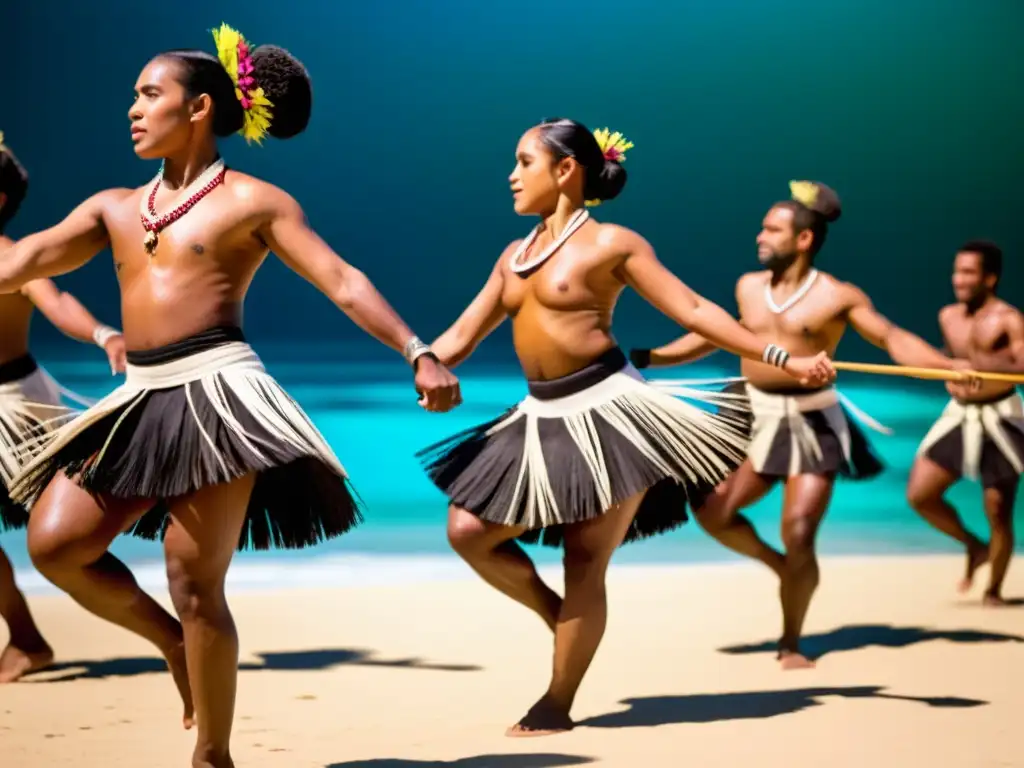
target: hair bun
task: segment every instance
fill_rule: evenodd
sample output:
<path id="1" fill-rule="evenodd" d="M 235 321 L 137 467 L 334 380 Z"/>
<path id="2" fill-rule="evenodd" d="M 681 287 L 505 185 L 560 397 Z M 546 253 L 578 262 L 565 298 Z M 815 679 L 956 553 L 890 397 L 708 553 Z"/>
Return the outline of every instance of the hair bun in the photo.
<path id="1" fill-rule="evenodd" d="M 312 104 L 311 84 L 308 72 L 302 63 L 285 49 L 272 45 L 261 45 L 254 49 L 251 55 L 254 79 L 271 104 L 272 118 L 266 132 L 275 138 L 284 139 L 296 136 L 307 128 L 311 116 Z"/>

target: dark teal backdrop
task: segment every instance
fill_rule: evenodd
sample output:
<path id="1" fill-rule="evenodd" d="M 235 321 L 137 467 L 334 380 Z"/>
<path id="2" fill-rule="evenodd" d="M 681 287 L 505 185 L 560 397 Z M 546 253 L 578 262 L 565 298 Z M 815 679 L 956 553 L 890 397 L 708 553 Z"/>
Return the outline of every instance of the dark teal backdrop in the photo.
<path id="1" fill-rule="evenodd" d="M 363 268 L 423 337 L 437 335 L 472 298 L 504 244 L 533 225 L 513 215 L 507 183 L 517 136 L 535 121 L 554 114 L 624 131 L 636 144 L 626 163 L 631 177 L 623 197 L 597 210 L 597 216 L 634 227 L 652 242 L 665 262 L 696 289 L 731 308 L 735 277 L 755 265 L 754 240 L 762 214 L 795 177 L 822 179 L 838 189 L 846 206 L 819 265 L 863 286 L 888 316 L 935 341 L 935 311 L 950 298 L 949 273 L 953 251 L 964 238 L 992 237 L 1007 251 L 1004 295 L 1021 302 L 1021 178 L 1024 171 L 1024 64 L 1019 53 L 1024 4 L 1011 0 L 781 0 L 487 1 L 480 0 L 237 2 L 11 2 L 0 7 L 4 59 L 0 127 L 31 173 L 33 188 L 11 233 L 19 236 L 55 222 L 84 197 L 104 187 L 143 184 L 157 169 L 133 156 L 127 117 L 135 76 L 150 56 L 167 47 L 213 47 L 209 29 L 226 20 L 256 43 L 272 42 L 291 49 L 310 68 L 316 92 L 310 130 L 294 140 L 250 148 L 234 137 L 222 146 L 229 163 L 281 185 L 301 200 L 313 224 L 338 251 Z M 253 340 L 299 335 L 341 340 L 361 338 L 361 332 L 273 258 L 255 280 L 247 305 L 246 327 Z M 116 320 L 116 286 L 108 253 L 61 282 L 109 319 Z M 629 294 L 616 315 L 619 339 L 626 345 L 662 342 L 677 333 L 672 324 Z M 502 329 L 484 353 L 508 358 L 508 330 Z M 864 344 L 850 342 L 843 357 L 878 359 Z M 42 322 L 35 332 L 41 344 L 57 336 Z"/>

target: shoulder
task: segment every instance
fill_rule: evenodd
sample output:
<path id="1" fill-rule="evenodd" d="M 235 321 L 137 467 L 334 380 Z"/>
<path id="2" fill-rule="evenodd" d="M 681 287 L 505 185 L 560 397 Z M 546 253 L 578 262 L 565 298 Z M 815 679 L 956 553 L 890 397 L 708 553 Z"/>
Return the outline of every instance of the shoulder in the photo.
<path id="1" fill-rule="evenodd" d="M 1003 323 L 1010 324 L 1019 325 L 1024 318 L 1019 309 L 1005 301 L 1001 300 L 997 306 L 997 313 Z"/>
<path id="2" fill-rule="evenodd" d="M 654 247 L 641 235 L 628 227 L 616 224 L 595 222 L 596 228 L 595 241 L 599 248 L 607 252 L 610 256 L 623 258 L 632 256 L 655 257 Z"/>
<path id="3" fill-rule="evenodd" d="M 278 186 L 250 175 L 229 169 L 225 177 L 224 184 L 226 190 L 239 205 L 270 218 L 304 216 L 302 207 L 294 197 Z"/>
<path id="4" fill-rule="evenodd" d="M 951 321 L 963 316 L 964 312 L 964 307 L 958 303 L 952 303 L 941 308 L 938 313 L 939 322 L 944 322 Z"/>
<path id="5" fill-rule="evenodd" d="M 120 206 L 135 198 L 136 194 L 142 194 L 143 187 L 137 188 L 113 188 L 104 190 L 96 193 L 86 200 L 82 205 L 102 211 Z"/>
<path id="6" fill-rule="evenodd" d="M 742 274 L 737 281 L 736 286 L 736 294 L 744 293 L 757 288 L 761 288 L 767 281 L 770 273 L 766 270 L 758 270 Z"/>
<path id="7" fill-rule="evenodd" d="M 837 307 L 843 310 L 848 310 L 860 306 L 872 306 L 871 300 L 867 293 L 857 285 L 851 282 L 842 280 L 828 273 L 820 272 L 820 279 L 833 293 Z"/>
<path id="8" fill-rule="evenodd" d="M 508 268 L 509 261 L 523 242 L 525 238 L 517 238 L 506 245 L 494 264 L 492 270 L 492 275 L 503 275 Z"/>

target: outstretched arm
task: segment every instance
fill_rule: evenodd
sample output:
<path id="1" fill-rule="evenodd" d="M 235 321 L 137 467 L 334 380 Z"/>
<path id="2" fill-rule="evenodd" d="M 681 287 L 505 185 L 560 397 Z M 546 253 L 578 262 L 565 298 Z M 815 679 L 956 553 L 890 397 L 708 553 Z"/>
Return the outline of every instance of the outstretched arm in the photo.
<path id="1" fill-rule="evenodd" d="M 107 190 L 91 197 L 74 209 L 62 222 L 48 229 L 21 239 L 11 248 L 0 254 L 0 293 L 13 293 L 32 280 L 51 277 L 70 272 L 86 263 L 109 244 L 109 238 L 103 220 L 103 212 L 108 204 L 124 194 L 124 190 Z"/>
<path id="2" fill-rule="evenodd" d="M 518 243 L 512 243 L 495 265 L 485 285 L 455 323 L 439 336 L 431 346 L 433 350 L 444 364 L 452 368 L 464 361 L 475 349 L 481 341 L 502 323 L 506 315 L 501 303 L 501 296 L 503 281 L 501 266 L 508 253 Z"/>
<path id="3" fill-rule="evenodd" d="M 28 283 L 20 290 L 41 312 L 56 327 L 68 336 L 82 342 L 93 342 L 107 353 L 113 373 L 125 371 L 126 357 L 124 340 L 120 332 L 97 321 L 87 309 L 71 294 L 60 290 L 52 280 L 40 279 Z"/>
<path id="4" fill-rule="evenodd" d="M 428 410 L 446 411 L 461 402 L 457 379 L 440 364 L 428 347 L 419 340 L 379 292 L 364 273 L 341 258 L 309 227 L 302 209 L 295 200 L 280 190 L 268 185 L 266 192 L 271 208 L 258 232 L 265 242 L 287 265 L 314 285 L 362 329 L 389 347 L 401 353 L 415 370 L 417 389 L 427 397 L 423 403 Z"/>
<path id="5" fill-rule="evenodd" d="M 82 342 L 95 342 L 97 333 L 105 327 L 94 318 L 91 313 L 70 294 L 60 290 L 54 282 L 48 279 L 39 279 L 26 284 L 21 291 L 40 311 L 52 324 L 68 336 Z"/>
<path id="6" fill-rule="evenodd" d="M 766 345 L 718 305 L 696 294 L 658 261 L 651 246 L 637 234 L 621 228 L 616 235 L 621 241 L 620 246 L 626 255 L 622 268 L 626 282 L 657 309 L 681 325 L 701 335 L 715 346 L 745 358 L 760 361 L 764 359 Z M 786 355 L 782 360 L 784 370 L 802 380 L 829 380 L 834 373 L 824 358 L 810 366 L 805 359 L 790 358 Z"/>
<path id="7" fill-rule="evenodd" d="M 848 322 L 863 338 L 878 347 L 885 350 L 896 364 L 950 370 L 958 368 L 954 360 L 944 355 L 921 338 L 893 324 L 876 310 L 865 293 L 853 285 L 846 284 L 844 288 Z"/>
<path id="8" fill-rule="evenodd" d="M 652 349 L 631 349 L 631 358 L 637 367 L 666 367 L 680 365 L 695 362 L 708 356 L 720 348 L 699 334 L 691 332 L 663 346 Z"/>
<path id="9" fill-rule="evenodd" d="M 284 263 L 311 283 L 366 332 L 396 351 L 403 353 L 407 344 L 415 335 L 379 292 L 364 273 L 341 258 L 309 227 L 302 209 L 296 201 L 281 191 L 274 189 L 275 196 L 273 213 L 259 233 L 271 250 L 279 256 Z"/>
<path id="10" fill-rule="evenodd" d="M 639 349 L 631 350 L 631 358 L 637 367 L 663 367 L 679 365 L 695 362 L 708 356 L 720 348 L 699 334 L 691 332 L 663 346 L 649 350 Z M 739 289 L 742 279 L 737 284 L 736 290 L 737 294 L 736 299 L 739 305 Z"/>

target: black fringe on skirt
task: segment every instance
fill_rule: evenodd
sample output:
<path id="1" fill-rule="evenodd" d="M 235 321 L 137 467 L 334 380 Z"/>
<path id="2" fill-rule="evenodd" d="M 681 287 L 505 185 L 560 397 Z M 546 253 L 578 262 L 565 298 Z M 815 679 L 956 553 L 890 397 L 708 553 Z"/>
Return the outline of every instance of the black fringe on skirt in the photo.
<path id="1" fill-rule="evenodd" d="M 840 403 L 840 407 L 846 420 L 850 435 L 850 461 L 844 454 L 839 437 L 833 430 L 822 411 L 810 411 L 802 414 L 817 437 L 823 456 L 806 469 L 807 474 L 837 474 L 849 480 L 860 481 L 871 479 L 883 472 L 886 468 L 852 414 Z M 790 428 L 784 423 L 780 427 L 773 441 L 768 460 L 761 474 L 768 477 L 787 477 L 792 447 Z M 717 410 L 720 415 L 727 416 L 742 424 L 742 430 L 747 437 L 751 434 L 754 417 L 752 412 L 722 406 Z M 731 394 L 746 394 L 746 385 L 742 382 L 732 382 L 721 390 Z M 805 393 L 807 390 L 795 390 L 794 393 Z"/>
<path id="2" fill-rule="evenodd" d="M 983 432 L 979 464 L 980 483 L 986 488 L 1000 488 L 1019 482 L 1020 475 L 989 434 Z M 962 477 L 965 448 L 963 427 L 957 427 L 948 432 L 937 440 L 924 452 L 924 456 L 957 478 Z M 1000 422 L 1017 456 L 1024 456 L 1024 432 L 1019 421 L 1004 418 Z M 996 403 L 1009 398 L 1018 397 L 1015 389 L 1006 394 L 976 403 L 974 405 L 986 405 Z"/>
<path id="3" fill-rule="evenodd" d="M 10 498 L 7 487 L 0 481 L 0 532 L 12 531 L 27 527 L 29 516 L 27 510 L 21 505 L 15 502 Z"/>
<path id="4" fill-rule="evenodd" d="M 169 506 L 176 498 L 190 495 L 204 487 L 257 473 L 237 549 L 304 548 L 344 534 L 362 521 L 361 508 L 350 482 L 317 457 L 306 455 L 269 433 L 230 390 L 225 388 L 228 410 L 266 456 L 259 457 L 222 421 L 201 386 L 191 386 L 191 407 L 184 386 L 151 390 L 88 427 L 27 477 L 26 496 L 33 499 L 62 471 L 90 493 L 124 499 L 153 499 L 158 501 L 127 533 L 146 539 L 162 539 L 169 522 Z M 170 360 L 211 347 L 210 341 L 241 340 L 238 329 L 217 329 L 179 343 Z M 117 423 L 122 418 L 99 464 L 95 460 Z M 152 358 L 156 351 L 143 353 Z"/>
<path id="5" fill-rule="evenodd" d="M 487 431 L 517 414 L 516 406 L 494 420 L 463 431 L 416 453 L 433 483 L 448 497 L 450 503 L 492 523 L 507 524 L 524 455 L 526 416 L 488 436 Z M 595 412 L 591 412 L 596 430 L 595 443 L 599 446 L 610 481 L 613 505 L 647 489 L 645 496 L 623 543 L 640 540 L 678 528 L 688 521 L 687 507 L 698 509 L 718 484 L 743 460 L 710 442 L 703 448 L 704 457 L 715 453 L 728 469 L 711 482 L 694 481 L 678 482 L 644 455 L 630 439 Z M 527 530 L 517 540 L 559 548 L 563 543 L 565 525 L 597 518 L 609 509 L 601 501 L 593 474 L 561 418 L 537 418 L 544 463 L 562 519 L 558 524 Z M 622 369 L 625 359 L 620 350 L 615 349 L 577 374 L 542 384 L 560 386 L 565 390 L 552 396 L 563 396 L 581 390 Z M 633 425 L 650 440 L 655 452 L 681 477 L 689 477 L 686 459 L 671 452 L 651 434 L 652 424 L 638 419 Z M 522 524 L 527 507 L 526 494 L 521 492 L 511 517 L 513 526 Z M 658 424 L 655 429 L 672 430 L 671 424 Z M 696 474 L 704 476 L 713 474 L 706 469 Z M 576 382 L 564 381 L 576 376 Z"/>
<path id="6" fill-rule="evenodd" d="M 19 504 L 11 499 L 6 484 L 0 481 L 0 532 L 22 529 L 27 526 L 29 517 L 28 512 L 23 505 Z M 19 381 L 28 377 L 38 370 L 38 364 L 32 355 L 27 354 L 0 365 L 0 385 Z M 0 441 L 7 445 L 15 446 L 26 441 L 40 437 L 46 432 L 45 428 L 40 427 L 14 433 L 8 432 L 0 420 Z"/>

